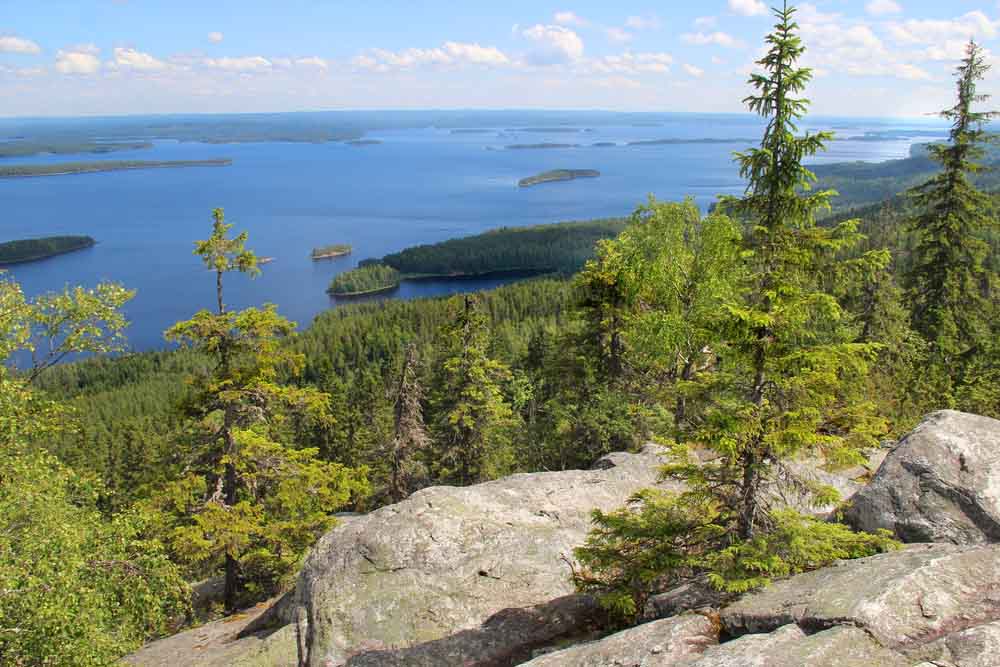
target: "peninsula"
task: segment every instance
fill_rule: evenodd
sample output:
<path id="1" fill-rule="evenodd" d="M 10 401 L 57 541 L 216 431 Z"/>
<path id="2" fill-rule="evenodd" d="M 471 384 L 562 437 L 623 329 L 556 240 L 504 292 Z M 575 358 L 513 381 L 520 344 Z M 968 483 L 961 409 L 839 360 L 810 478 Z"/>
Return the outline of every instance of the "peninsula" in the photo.
<path id="1" fill-rule="evenodd" d="M 527 178 L 520 179 L 518 183 L 519 187 L 529 187 L 545 183 L 565 181 L 573 180 L 581 178 L 595 178 L 601 175 L 599 171 L 590 169 L 559 169 L 547 171 Z"/>
<path id="2" fill-rule="evenodd" d="M 0 265 L 16 264 L 40 260 L 59 255 L 91 247 L 97 242 L 89 236 L 53 236 L 47 237 L 17 240 L 0 243 Z"/>
<path id="3" fill-rule="evenodd" d="M 205 160 L 147 161 L 123 161 L 71 162 L 51 164 L 39 164 L 0 166 L 0 178 L 16 178 L 50 176 L 59 176 L 103 172 L 162 168 L 209 167 L 217 167 L 228 166 L 232 164 L 232 159 L 209 159 Z"/>
<path id="4" fill-rule="evenodd" d="M 327 259 L 350 255 L 352 251 L 352 246 L 347 244 L 335 244 L 331 245 L 313 248 L 311 255 L 312 260 Z"/>

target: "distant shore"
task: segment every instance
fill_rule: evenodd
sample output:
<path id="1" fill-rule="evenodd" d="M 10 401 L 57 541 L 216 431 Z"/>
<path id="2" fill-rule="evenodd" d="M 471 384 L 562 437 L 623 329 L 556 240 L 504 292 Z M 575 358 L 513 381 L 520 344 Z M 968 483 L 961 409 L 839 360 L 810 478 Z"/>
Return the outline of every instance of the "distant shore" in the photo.
<path id="1" fill-rule="evenodd" d="M 110 161 L 25 165 L 0 166 L 0 178 L 27 178 L 51 176 L 60 176 L 117 171 L 164 168 L 213 167 L 231 166 L 232 159 L 225 159 L 158 161 Z"/>

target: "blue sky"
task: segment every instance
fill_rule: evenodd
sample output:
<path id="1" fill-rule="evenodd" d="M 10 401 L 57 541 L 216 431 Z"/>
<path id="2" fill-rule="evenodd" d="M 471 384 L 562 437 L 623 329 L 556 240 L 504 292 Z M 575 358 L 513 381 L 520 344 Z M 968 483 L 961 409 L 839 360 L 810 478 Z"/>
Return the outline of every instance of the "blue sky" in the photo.
<path id="1" fill-rule="evenodd" d="M 564 1 L 446 2 L 435 0 L 200 0 L 0 0 L 0 116 L 382 108 L 573 108 L 672 111 L 741 111 L 746 79 L 772 21 L 761 0 L 704 0 L 697 2 Z M 814 112 L 831 115 L 916 116 L 947 106 L 953 92 L 951 74 L 969 37 L 975 36 L 991 52 L 1000 48 L 1000 3 L 963 0 L 819 0 L 800 4 L 799 21 L 816 77 L 809 91 Z"/>

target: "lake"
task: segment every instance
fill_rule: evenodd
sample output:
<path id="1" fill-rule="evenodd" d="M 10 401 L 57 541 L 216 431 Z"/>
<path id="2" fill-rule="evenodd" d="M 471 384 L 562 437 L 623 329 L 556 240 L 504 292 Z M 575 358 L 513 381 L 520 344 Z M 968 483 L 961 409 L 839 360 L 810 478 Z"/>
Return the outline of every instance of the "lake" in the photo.
<path id="1" fill-rule="evenodd" d="M 433 127 L 374 130 L 365 136 L 382 142 L 376 145 L 285 143 L 204 144 L 157 140 L 153 149 L 95 156 L 44 156 L 6 161 L 19 164 L 106 159 L 166 160 L 232 157 L 232 166 L 99 173 L 67 176 L 0 180 L 0 240 L 62 234 L 87 234 L 99 240 L 94 248 L 10 269 L 30 296 L 72 284 L 92 285 L 103 280 L 114 280 L 139 292 L 127 308 L 130 345 L 140 350 L 164 347 L 162 332 L 173 323 L 214 304 L 214 278 L 191 253 L 194 241 L 210 234 L 212 208 L 222 206 L 236 230 L 249 232 L 249 246 L 261 256 L 275 257 L 254 282 L 237 275 L 226 279 L 226 302 L 232 308 L 275 302 L 281 313 L 303 325 L 337 303 L 324 292 L 332 277 L 369 257 L 378 257 L 408 246 L 478 233 L 492 228 L 626 215 L 651 194 L 663 200 L 692 196 L 704 209 L 720 194 L 738 194 L 743 188 L 730 154 L 748 147 L 744 139 L 760 136 L 760 122 L 751 116 L 676 114 L 651 125 L 571 125 L 540 131 L 483 126 L 481 132 L 461 132 Z M 912 142 L 929 140 L 920 134 L 931 126 L 917 121 L 866 121 L 826 118 L 815 121 L 817 127 L 836 128 L 841 137 L 857 136 L 871 130 L 899 132 L 883 141 L 836 141 L 821 161 L 876 161 L 906 157 Z M 392 297 L 410 298 L 494 287 L 503 279 L 406 283 Z M 518 189 L 518 179 L 557 168 L 600 170 L 602 177 Z M 352 243 L 352 256 L 314 262 L 308 257 L 313 246 Z M 732 142 L 629 146 L 627 142 L 674 138 L 732 138 Z M 539 143 L 580 143 L 578 148 L 510 150 L 504 146 Z"/>

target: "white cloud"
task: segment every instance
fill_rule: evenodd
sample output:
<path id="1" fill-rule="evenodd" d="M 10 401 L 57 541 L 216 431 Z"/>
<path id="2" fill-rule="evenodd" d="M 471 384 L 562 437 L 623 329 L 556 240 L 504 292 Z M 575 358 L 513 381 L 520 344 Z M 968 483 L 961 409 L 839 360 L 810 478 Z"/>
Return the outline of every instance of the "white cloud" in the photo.
<path id="1" fill-rule="evenodd" d="M 208 33 L 207 37 L 209 41 L 216 44 L 221 43 L 224 39 L 224 35 L 222 32 L 214 31 Z"/>
<path id="2" fill-rule="evenodd" d="M 580 59 L 584 51 L 584 45 L 582 39 L 573 31 L 562 26 L 538 24 L 522 31 L 522 36 L 536 43 L 536 48 L 527 55 L 527 61 L 534 65 L 548 65 L 568 63 Z"/>
<path id="3" fill-rule="evenodd" d="M 449 41 L 444 44 L 444 49 L 454 60 L 466 63 L 481 65 L 499 66 L 510 64 L 510 59 L 501 51 L 495 47 L 484 47 L 477 43 L 462 43 Z"/>
<path id="4" fill-rule="evenodd" d="M 795 18 L 797 22 L 801 24 L 812 23 L 829 23 L 837 21 L 841 18 L 841 14 L 835 13 L 822 13 L 816 6 L 809 3 L 804 3 L 798 6 Z"/>
<path id="5" fill-rule="evenodd" d="M 114 48 L 114 65 L 121 67 L 142 71 L 161 71 L 167 68 L 167 64 L 149 54 L 138 51 L 132 48 L 119 48 Z"/>
<path id="6" fill-rule="evenodd" d="M 243 72 L 266 71 L 271 69 L 272 65 L 270 60 L 261 56 L 247 56 L 243 57 L 224 57 L 215 59 L 211 58 L 206 59 L 202 62 L 207 67 L 235 72 Z"/>
<path id="7" fill-rule="evenodd" d="M 633 39 L 633 35 L 625 30 L 617 27 L 610 27 L 605 29 L 605 34 L 609 40 L 615 43 L 625 43 L 630 41 Z"/>
<path id="8" fill-rule="evenodd" d="M 939 44 L 950 39 L 967 39 L 973 37 L 992 38 L 997 36 L 1000 23 L 993 21 L 981 11 L 974 10 L 952 20 L 925 20 L 913 19 L 900 23 L 889 24 L 889 32 L 895 41 L 905 44 Z"/>
<path id="9" fill-rule="evenodd" d="M 658 17 L 654 15 L 649 15 L 647 16 L 630 16 L 626 18 L 625 26 L 634 30 L 657 30 L 661 28 L 662 24 Z"/>
<path id="10" fill-rule="evenodd" d="M 324 59 L 317 56 L 312 56 L 308 57 L 302 57 L 295 60 L 294 64 L 298 66 L 308 67 L 312 67 L 325 70 L 329 68 L 329 63 Z"/>
<path id="11" fill-rule="evenodd" d="M 615 89 L 637 89 L 642 87 L 642 83 L 626 77 L 609 77 L 607 78 L 593 80 L 593 84 L 600 88 Z"/>
<path id="12" fill-rule="evenodd" d="M 684 71 L 691 76 L 695 78 L 699 78 L 703 76 L 704 70 L 696 66 L 689 64 L 685 63 L 683 66 Z"/>
<path id="13" fill-rule="evenodd" d="M 717 18 L 713 16 L 703 16 L 701 17 L 697 17 L 693 22 L 696 28 L 702 29 L 715 27 L 717 23 Z"/>
<path id="14" fill-rule="evenodd" d="M 728 64 L 726 60 L 717 56 L 712 56 L 711 59 L 712 64 L 719 65 L 723 65 Z"/>
<path id="15" fill-rule="evenodd" d="M 55 69 L 62 74 L 93 74 L 100 70 L 101 64 L 98 56 L 99 50 L 94 44 L 86 44 L 57 51 Z"/>
<path id="16" fill-rule="evenodd" d="M 898 3 L 893 0 L 872 0 L 866 4 L 866 11 L 870 14 L 876 16 L 880 16 L 892 14 L 897 14 L 902 12 L 902 8 Z"/>
<path id="17" fill-rule="evenodd" d="M 440 47 L 427 49 L 413 48 L 397 51 L 381 49 L 371 49 L 353 58 L 350 63 L 357 68 L 378 71 L 387 71 L 391 69 L 406 69 L 424 66 L 470 65 L 501 66 L 512 64 L 508 56 L 495 47 L 486 47 L 476 43 L 465 43 L 448 41 Z"/>
<path id="18" fill-rule="evenodd" d="M 669 72 L 670 65 L 675 61 L 670 53 L 656 52 L 633 53 L 627 52 L 620 55 L 611 55 L 589 61 L 588 68 L 595 72 L 603 74 L 615 74 L 636 75 L 646 73 L 663 74 Z"/>
<path id="19" fill-rule="evenodd" d="M 753 16 L 766 15 L 768 12 L 766 4 L 759 0 L 728 0 L 728 8 L 734 13 L 744 16 Z"/>
<path id="20" fill-rule="evenodd" d="M 561 11 L 554 14 L 554 22 L 561 25 L 583 27 L 588 25 L 588 21 L 571 11 Z"/>
<path id="21" fill-rule="evenodd" d="M 27 39 L 11 35 L 0 35 L 0 53 L 33 54 L 41 53 L 41 49 L 37 43 Z"/>
<path id="22" fill-rule="evenodd" d="M 711 33 L 700 32 L 694 33 L 685 33 L 681 35 L 681 39 L 686 43 L 697 45 L 709 45 L 713 44 L 727 48 L 736 48 L 742 46 L 741 42 L 727 33 L 716 31 Z"/>

